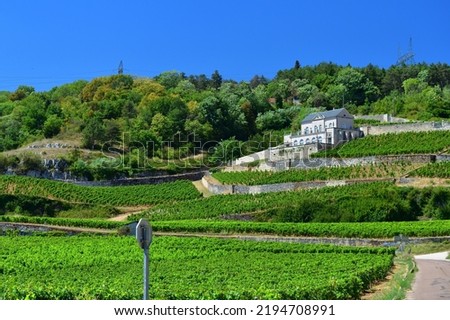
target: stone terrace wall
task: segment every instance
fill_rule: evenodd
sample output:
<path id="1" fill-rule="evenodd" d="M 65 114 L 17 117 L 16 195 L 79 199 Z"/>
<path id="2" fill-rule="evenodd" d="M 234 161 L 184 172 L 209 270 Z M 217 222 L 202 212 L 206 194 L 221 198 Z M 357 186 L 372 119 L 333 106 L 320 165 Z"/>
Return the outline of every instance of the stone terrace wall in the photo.
<path id="1" fill-rule="evenodd" d="M 377 179 L 339 180 L 315 181 L 268 184 L 252 186 L 240 185 L 224 185 L 208 176 L 204 176 L 202 180 L 203 185 L 213 194 L 255 194 L 286 191 L 292 191 L 304 189 L 322 188 L 332 186 L 341 186 L 362 183 L 385 181 L 395 181 L 394 179 L 388 178 Z"/>
<path id="2" fill-rule="evenodd" d="M 374 126 L 360 127 L 365 136 L 370 135 L 379 135 L 389 133 L 414 132 L 420 132 L 442 130 L 450 130 L 450 122 L 431 122 L 413 123 L 409 123 L 386 125 Z"/>
<path id="3" fill-rule="evenodd" d="M 275 171 L 280 171 L 292 168 L 299 169 L 314 169 L 322 167 L 344 167 L 362 165 L 366 165 L 382 163 L 408 162 L 415 163 L 424 163 L 446 161 L 450 161 L 450 155 L 444 155 L 425 154 L 421 155 L 406 155 L 384 156 L 372 156 L 357 158 L 317 158 L 301 159 L 272 162 L 265 164 Z"/>
<path id="4" fill-rule="evenodd" d="M 153 184 L 157 184 L 176 181 L 179 180 L 185 180 L 196 181 L 201 179 L 205 175 L 206 171 L 199 171 L 193 172 L 180 174 L 168 175 L 155 176 L 136 178 L 108 180 L 106 181 L 67 181 L 78 185 L 87 186 L 125 186 L 130 185 Z"/>
<path id="5" fill-rule="evenodd" d="M 202 177 L 202 183 L 205 188 L 209 191 L 214 194 L 232 194 L 233 192 L 233 187 L 235 186 L 229 185 L 224 185 L 217 181 L 208 174 L 207 174 Z"/>

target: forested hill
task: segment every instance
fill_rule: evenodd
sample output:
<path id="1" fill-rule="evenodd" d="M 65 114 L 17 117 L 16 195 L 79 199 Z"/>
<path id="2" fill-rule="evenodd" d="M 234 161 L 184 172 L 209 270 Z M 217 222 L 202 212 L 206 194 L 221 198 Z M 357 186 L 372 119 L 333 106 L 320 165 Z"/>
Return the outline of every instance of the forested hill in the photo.
<path id="1" fill-rule="evenodd" d="M 273 130 L 286 130 L 297 129 L 302 118 L 314 108 L 331 109 L 343 105 L 354 114 L 387 113 L 418 120 L 446 118 L 450 117 L 450 66 L 446 64 L 423 64 L 396 66 L 384 69 L 371 65 L 361 68 L 326 63 L 303 67 L 297 61 L 292 69 L 279 71 L 273 80 L 257 75 L 247 82 L 225 81 L 217 70 L 211 76 L 201 75 L 188 76 L 178 72 L 165 72 L 153 78 L 136 78 L 129 75 L 116 75 L 98 78 L 89 82 L 82 80 L 62 85 L 46 92 L 35 92 L 34 87 L 20 86 L 15 92 L 0 92 L 0 151 L 11 150 L 30 142 L 46 138 L 70 137 L 79 140 L 82 146 L 92 149 L 110 141 L 122 141 L 123 147 L 146 146 L 147 155 L 163 157 L 175 151 L 185 156 L 193 153 L 194 148 L 209 148 L 214 142 L 234 137 L 239 140 L 261 141 L 265 132 Z M 164 141 L 173 141 L 170 147 L 160 148 Z M 179 133 L 179 139 L 172 138 Z M 149 140 L 153 145 L 148 148 Z"/>

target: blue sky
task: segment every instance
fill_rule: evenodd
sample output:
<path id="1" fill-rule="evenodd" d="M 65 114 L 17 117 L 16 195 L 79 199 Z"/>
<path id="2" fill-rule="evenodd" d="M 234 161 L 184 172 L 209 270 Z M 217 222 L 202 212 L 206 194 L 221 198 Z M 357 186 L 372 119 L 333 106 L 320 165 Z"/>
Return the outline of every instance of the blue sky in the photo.
<path id="1" fill-rule="evenodd" d="M 191 74 L 205 74 L 209 76 L 217 69 L 225 79 L 249 80 L 256 74 L 272 78 L 278 70 L 292 67 L 297 59 L 303 65 L 315 65 L 326 60 L 343 65 L 364 66 L 369 63 L 387 68 L 396 62 L 399 50 L 405 52 L 412 36 L 416 62 L 436 63 L 441 62 L 450 63 L 450 0 L 411 1 L 379 0 L 374 1 L 354 0 L 329 1 L 323 0 L 239 0 L 220 1 L 206 0 L 129 0 L 125 1 L 107 0 L 29 0 L 13 0 L 0 2 L 0 90 L 15 90 L 18 85 L 30 85 L 43 92 L 55 86 L 81 79 L 90 80 L 95 77 L 115 74 L 120 61 L 124 63 L 125 74 L 152 77 L 162 72 L 174 70 Z"/>

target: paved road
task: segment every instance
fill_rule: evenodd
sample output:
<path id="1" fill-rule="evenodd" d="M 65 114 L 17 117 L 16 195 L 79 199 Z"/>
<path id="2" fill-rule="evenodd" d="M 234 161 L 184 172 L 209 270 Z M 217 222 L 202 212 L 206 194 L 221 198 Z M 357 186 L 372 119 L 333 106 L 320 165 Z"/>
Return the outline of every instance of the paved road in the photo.
<path id="1" fill-rule="evenodd" d="M 417 265 L 418 270 L 412 287 L 412 291 L 408 293 L 406 299 L 411 300 L 450 300 L 450 260 L 446 259 L 448 252 L 443 252 L 443 253 L 415 256 L 415 260 Z"/>

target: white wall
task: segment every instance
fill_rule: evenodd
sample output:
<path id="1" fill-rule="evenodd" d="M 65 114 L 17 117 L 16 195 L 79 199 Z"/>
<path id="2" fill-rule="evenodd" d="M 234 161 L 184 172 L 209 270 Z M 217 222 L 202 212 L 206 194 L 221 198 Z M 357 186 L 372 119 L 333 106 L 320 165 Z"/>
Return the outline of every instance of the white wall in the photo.
<path id="1" fill-rule="evenodd" d="M 335 127 L 336 125 L 336 120 L 334 119 L 329 119 L 325 121 L 325 124 L 326 128 Z"/>

